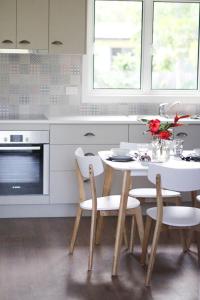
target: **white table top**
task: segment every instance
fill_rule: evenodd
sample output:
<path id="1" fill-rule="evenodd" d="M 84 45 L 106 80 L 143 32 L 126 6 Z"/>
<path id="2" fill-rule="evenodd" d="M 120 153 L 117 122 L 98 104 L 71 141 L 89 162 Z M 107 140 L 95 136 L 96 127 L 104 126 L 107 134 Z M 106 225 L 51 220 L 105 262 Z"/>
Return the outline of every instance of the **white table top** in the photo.
<path id="1" fill-rule="evenodd" d="M 135 177 L 136 176 L 147 176 L 148 170 L 148 166 L 146 166 L 142 165 L 140 161 L 120 162 L 116 162 L 108 160 L 107 159 L 111 156 L 111 152 L 109 151 L 99 151 L 98 153 L 104 163 L 108 165 L 114 169 L 123 171 L 128 170 L 133 172 Z M 189 161 L 189 162 L 176 158 L 172 155 L 171 157 L 170 155 L 170 160 L 164 163 L 157 163 L 155 164 L 160 164 L 163 166 L 176 169 L 200 169 L 200 162 Z M 186 154 L 192 151 L 185 151 L 184 154 Z"/>

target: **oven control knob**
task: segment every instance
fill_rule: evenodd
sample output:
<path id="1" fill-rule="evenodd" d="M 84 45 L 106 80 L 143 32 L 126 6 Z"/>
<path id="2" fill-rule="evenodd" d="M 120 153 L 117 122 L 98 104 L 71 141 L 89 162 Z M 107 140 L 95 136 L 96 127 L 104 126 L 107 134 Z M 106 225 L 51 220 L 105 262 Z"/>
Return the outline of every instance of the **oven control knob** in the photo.
<path id="1" fill-rule="evenodd" d="M 28 136 L 27 138 L 26 136 L 25 141 L 28 142 L 29 140 Z"/>
<path id="2" fill-rule="evenodd" d="M 9 141 L 8 140 L 5 136 L 4 141 L 5 142 Z"/>

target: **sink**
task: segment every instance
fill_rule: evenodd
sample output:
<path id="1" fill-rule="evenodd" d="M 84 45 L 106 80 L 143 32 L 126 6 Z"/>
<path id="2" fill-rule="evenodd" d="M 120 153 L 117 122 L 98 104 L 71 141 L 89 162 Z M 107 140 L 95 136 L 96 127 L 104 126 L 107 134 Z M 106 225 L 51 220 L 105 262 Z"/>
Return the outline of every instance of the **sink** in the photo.
<path id="1" fill-rule="evenodd" d="M 190 118 L 190 119 L 195 120 L 200 120 L 200 114 L 195 114 L 197 115 L 192 115 Z"/>

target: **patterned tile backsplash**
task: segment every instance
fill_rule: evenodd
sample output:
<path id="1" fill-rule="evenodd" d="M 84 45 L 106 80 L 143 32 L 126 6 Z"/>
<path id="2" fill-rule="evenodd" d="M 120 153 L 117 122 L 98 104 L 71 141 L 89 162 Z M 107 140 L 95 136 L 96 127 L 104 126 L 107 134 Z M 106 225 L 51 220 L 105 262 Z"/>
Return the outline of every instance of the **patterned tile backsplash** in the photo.
<path id="1" fill-rule="evenodd" d="M 81 103 L 82 56 L 73 55 L 66 55 L 22 54 L 0 54 L 0 114 L 43 114 L 54 116 L 63 115 L 105 115 L 138 114 L 152 114 L 158 111 L 158 104 L 146 104 L 142 103 L 134 104 L 128 104 L 124 103 L 116 105 L 108 104 L 93 104 Z M 190 111 L 195 112 L 199 110 L 199 106 L 194 106 L 184 105 L 184 111 Z M 66 95 L 66 87 L 75 87 L 77 91 L 76 95 Z"/>

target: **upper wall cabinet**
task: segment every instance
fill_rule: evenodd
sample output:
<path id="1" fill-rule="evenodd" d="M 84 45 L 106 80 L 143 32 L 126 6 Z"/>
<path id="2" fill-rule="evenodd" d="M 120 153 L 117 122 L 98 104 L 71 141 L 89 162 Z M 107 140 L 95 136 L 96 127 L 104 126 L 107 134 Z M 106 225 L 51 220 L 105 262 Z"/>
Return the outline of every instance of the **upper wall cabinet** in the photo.
<path id="1" fill-rule="evenodd" d="M 57 53 L 80 54 L 85 54 L 86 24 L 86 0 L 50 0 L 50 6 L 49 29 L 49 53 Z"/>
<path id="2" fill-rule="evenodd" d="M 17 48 L 28 49 L 48 49 L 48 0 L 17 0 Z"/>
<path id="3" fill-rule="evenodd" d="M 27 49 L 33 50 L 36 49 L 49 49 L 50 53 L 83 54 L 85 53 L 86 45 L 86 0 L 0 0 L 0 48 L 6 49 L 10 48 Z"/>
<path id="4" fill-rule="evenodd" d="M 0 48 L 10 49 L 11 48 L 16 48 L 16 9 L 17 1 L 15 0 L 0 0 Z"/>

